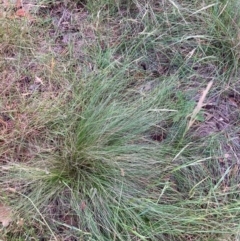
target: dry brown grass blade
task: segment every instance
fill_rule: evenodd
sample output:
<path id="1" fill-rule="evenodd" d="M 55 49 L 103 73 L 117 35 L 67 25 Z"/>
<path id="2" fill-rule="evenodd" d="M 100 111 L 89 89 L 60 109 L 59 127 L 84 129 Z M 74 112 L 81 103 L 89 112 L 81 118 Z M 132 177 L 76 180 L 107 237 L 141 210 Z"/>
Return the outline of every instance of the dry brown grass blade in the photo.
<path id="1" fill-rule="evenodd" d="M 196 119 L 198 113 L 199 113 L 203 106 L 203 103 L 207 95 L 213 84 L 213 81 L 210 81 L 207 86 L 205 90 L 203 92 L 198 102 L 196 107 L 194 109 L 191 115 L 191 117 L 187 126 L 185 133 L 189 130 L 194 123 Z"/>

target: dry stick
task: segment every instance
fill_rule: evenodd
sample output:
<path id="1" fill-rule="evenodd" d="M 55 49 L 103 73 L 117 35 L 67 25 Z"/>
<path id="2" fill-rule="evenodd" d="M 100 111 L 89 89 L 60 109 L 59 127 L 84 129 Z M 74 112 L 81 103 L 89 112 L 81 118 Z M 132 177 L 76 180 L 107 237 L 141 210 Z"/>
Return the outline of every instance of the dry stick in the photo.
<path id="1" fill-rule="evenodd" d="M 203 106 L 203 103 L 213 83 L 213 81 L 210 81 L 207 86 L 205 90 L 203 92 L 198 102 L 196 107 L 194 109 L 191 115 L 191 117 L 184 134 L 184 136 L 194 123 L 196 121 L 196 117 L 198 113 L 199 113 Z"/>

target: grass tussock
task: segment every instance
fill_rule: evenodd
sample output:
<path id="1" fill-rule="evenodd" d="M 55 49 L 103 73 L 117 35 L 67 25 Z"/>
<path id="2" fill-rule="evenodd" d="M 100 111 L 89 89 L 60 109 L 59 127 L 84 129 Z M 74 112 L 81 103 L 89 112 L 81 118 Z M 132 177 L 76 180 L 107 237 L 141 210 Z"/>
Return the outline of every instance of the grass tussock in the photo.
<path id="1" fill-rule="evenodd" d="M 2 98 L 0 104 L 0 203 L 10 207 L 15 216 L 9 226 L 1 229 L 3 240 L 130 240 L 232 240 L 238 238 L 240 217 L 239 208 L 239 117 L 240 91 L 238 87 L 238 46 L 239 30 L 237 1 L 207 1 L 203 3 L 183 1 L 103 1 L 77 1 L 73 2 L 41 1 L 37 6 L 33 1 L 30 10 L 35 20 L 8 18 L 6 14 L 0 15 L 2 24 L 0 28 L 1 52 L 0 65 L 2 82 L 0 89 Z"/>

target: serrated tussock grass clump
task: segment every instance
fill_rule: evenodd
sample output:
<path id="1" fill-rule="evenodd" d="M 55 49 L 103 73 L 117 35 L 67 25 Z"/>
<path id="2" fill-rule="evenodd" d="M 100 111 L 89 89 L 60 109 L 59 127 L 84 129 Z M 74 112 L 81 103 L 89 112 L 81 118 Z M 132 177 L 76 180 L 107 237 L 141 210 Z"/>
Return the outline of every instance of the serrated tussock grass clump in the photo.
<path id="1" fill-rule="evenodd" d="M 149 138 L 148 132 L 158 123 L 164 120 L 170 104 L 167 100 L 168 96 L 174 87 L 171 83 L 163 82 L 144 97 L 129 87 L 129 80 L 124 78 L 126 67 L 114 74 L 117 69 L 108 67 L 104 69 L 102 74 L 86 79 L 85 83 L 76 82 L 72 89 L 71 111 L 67 109 L 65 121 L 59 124 L 58 133 L 55 138 L 60 138 L 59 150 L 43 160 L 41 165 L 41 160 L 25 165 L 19 165 L 12 168 L 16 174 L 16 180 L 23 184 L 22 197 L 28 196 L 28 200 L 22 201 L 19 209 L 26 210 L 30 213 L 34 212 L 34 206 L 29 205 L 30 199 L 47 220 L 58 222 L 62 215 L 70 216 L 76 224 L 77 231 L 90 234 L 94 237 L 103 240 L 111 239 L 115 236 L 119 239 L 126 240 L 130 239 L 130 229 L 134 230 L 135 236 L 139 232 L 137 227 L 147 229 L 139 214 L 137 202 L 143 203 L 137 198 L 149 198 L 147 187 L 150 181 L 162 172 L 160 165 L 166 166 L 166 160 L 162 160 L 157 157 L 168 153 L 168 147 L 164 148 L 164 144 L 160 145 Z M 52 205 L 57 205 L 58 213 L 50 209 Z M 164 109 L 162 114 L 159 108 Z M 68 213 L 63 213 L 66 208 Z M 137 207 L 132 206 L 133 202 Z"/>

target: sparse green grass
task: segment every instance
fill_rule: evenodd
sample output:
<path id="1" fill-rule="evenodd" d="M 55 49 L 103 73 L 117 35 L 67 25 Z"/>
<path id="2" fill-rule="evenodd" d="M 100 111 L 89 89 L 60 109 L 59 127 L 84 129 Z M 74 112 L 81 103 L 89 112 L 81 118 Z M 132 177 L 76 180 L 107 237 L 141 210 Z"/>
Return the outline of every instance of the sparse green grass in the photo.
<path id="1" fill-rule="evenodd" d="M 91 0 L 60 3 L 56 1 L 41 1 L 33 11 L 37 19 L 31 23 L 23 19 L 13 19 L 4 17 L 0 18 L 1 87 L 0 118 L 0 202 L 11 207 L 14 213 L 14 220 L 8 227 L 2 228 L 0 238 L 4 240 L 120 240 L 124 241 L 195 240 L 238 240 L 240 215 L 239 204 L 239 119 L 240 91 L 238 86 L 239 78 L 239 29 L 237 1 L 223 1 L 207 0 L 204 4 L 197 1 L 119 1 L 102 0 L 97 3 Z M 214 81 L 200 111 L 194 116 L 194 109 L 209 81 Z M 195 122 L 189 127 L 190 118 L 195 116 Z"/>

